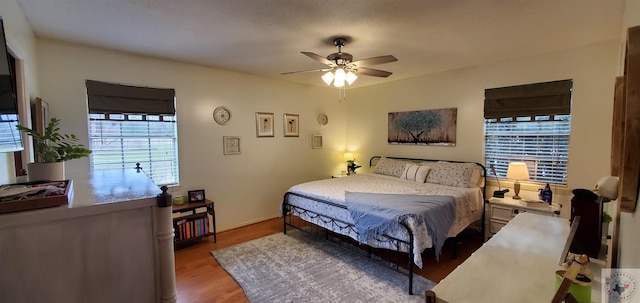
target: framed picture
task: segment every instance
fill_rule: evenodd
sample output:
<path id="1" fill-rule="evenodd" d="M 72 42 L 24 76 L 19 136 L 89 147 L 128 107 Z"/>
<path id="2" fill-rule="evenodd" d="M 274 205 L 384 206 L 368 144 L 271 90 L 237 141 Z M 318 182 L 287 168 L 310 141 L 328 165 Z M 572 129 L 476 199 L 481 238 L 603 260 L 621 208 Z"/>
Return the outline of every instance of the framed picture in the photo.
<path id="1" fill-rule="evenodd" d="M 224 155 L 231 155 L 240 154 L 241 152 L 240 137 L 232 136 L 224 136 L 223 139 L 223 147 Z"/>
<path id="2" fill-rule="evenodd" d="M 284 122 L 283 120 L 284 128 L 284 136 L 287 137 L 299 137 L 299 115 L 295 114 L 284 114 Z"/>
<path id="3" fill-rule="evenodd" d="M 256 112 L 256 137 L 274 137 L 274 113 Z"/>
<path id="4" fill-rule="evenodd" d="M 323 144 L 323 139 L 322 135 L 318 135 L 320 134 L 316 135 L 312 135 L 312 148 L 314 149 L 318 149 L 322 148 Z"/>
<path id="5" fill-rule="evenodd" d="M 204 189 L 200 189 L 202 190 L 198 190 L 188 191 L 188 196 L 189 202 L 193 202 L 204 201 L 205 199 L 205 193 Z"/>

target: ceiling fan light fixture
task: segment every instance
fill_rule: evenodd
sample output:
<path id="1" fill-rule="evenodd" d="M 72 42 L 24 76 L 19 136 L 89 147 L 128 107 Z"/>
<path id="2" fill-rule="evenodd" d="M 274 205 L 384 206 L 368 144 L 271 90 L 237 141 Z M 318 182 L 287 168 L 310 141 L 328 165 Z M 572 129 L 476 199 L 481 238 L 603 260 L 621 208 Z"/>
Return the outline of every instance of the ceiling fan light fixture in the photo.
<path id="1" fill-rule="evenodd" d="M 346 74 L 343 68 L 339 68 L 335 71 L 334 80 L 334 86 L 339 87 L 345 86 L 344 85 L 346 78 Z"/>
<path id="2" fill-rule="evenodd" d="M 332 72 L 330 71 L 326 73 L 321 77 L 324 82 L 328 85 L 330 85 L 334 78 L 334 76 Z"/>
<path id="3" fill-rule="evenodd" d="M 346 81 L 348 84 L 349 85 L 353 84 L 358 77 L 356 74 L 351 71 L 349 71 L 346 75 Z"/>

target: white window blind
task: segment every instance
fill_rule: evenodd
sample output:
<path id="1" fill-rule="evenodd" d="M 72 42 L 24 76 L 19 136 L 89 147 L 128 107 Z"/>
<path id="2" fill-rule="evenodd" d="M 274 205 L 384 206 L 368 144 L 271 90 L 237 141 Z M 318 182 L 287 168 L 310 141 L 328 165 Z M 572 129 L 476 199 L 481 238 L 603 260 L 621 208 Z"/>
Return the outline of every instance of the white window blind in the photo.
<path id="1" fill-rule="evenodd" d="M 18 151 L 23 149 L 21 137 L 20 132 L 16 127 L 19 123 L 18 118 L 18 114 L 0 114 L 0 152 L 9 152 Z"/>
<path id="2" fill-rule="evenodd" d="M 93 169 L 113 168 L 127 168 L 134 169 L 139 162 L 145 173 L 158 185 L 179 184 L 179 178 L 176 120 L 174 115 L 114 114 L 89 114 L 90 121 L 89 130 L 90 147 L 92 151 L 91 158 L 91 165 Z"/>
<path id="3" fill-rule="evenodd" d="M 509 162 L 520 161 L 527 163 L 530 175 L 530 180 L 543 183 L 566 184 L 567 178 L 567 167 L 569 148 L 570 122 L 570 115 L 543 115 L 537 116 L 510 118 L 485 118 L 485 158 L 487 167 L 494 165 L 497 172 L 498 178 L 505 178 Z"/>

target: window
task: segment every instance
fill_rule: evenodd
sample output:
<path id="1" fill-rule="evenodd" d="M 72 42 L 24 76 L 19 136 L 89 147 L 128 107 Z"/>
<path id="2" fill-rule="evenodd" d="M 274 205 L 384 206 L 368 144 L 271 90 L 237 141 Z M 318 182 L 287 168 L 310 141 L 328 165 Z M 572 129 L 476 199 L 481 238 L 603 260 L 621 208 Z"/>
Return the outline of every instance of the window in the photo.
<path id="1" fill-rule="evenodd" d="M 124 168 L 134 169 L 138 162 L 146 173 L 157 185 L 179 184 L 179 174 L 176 120 L 174 106 L 174 90 L 125 86 L 88 80 L 87 89 L 89 104 L 89 145 L 92 150 L 91 159 L 91 169 Z"/>
<path id="2" fill-rule="evenodd" d="M 485 90 L 485 165 L 489 167 L 494 166 L 498 177 L 505 177 L 509 162 L 520 161 L 527 163 L 531 181 L 563 185 L 567 184 L 567 169 L 571 120 L 570 109 L 572 81 L 568 80 L 559 81 Z"/>

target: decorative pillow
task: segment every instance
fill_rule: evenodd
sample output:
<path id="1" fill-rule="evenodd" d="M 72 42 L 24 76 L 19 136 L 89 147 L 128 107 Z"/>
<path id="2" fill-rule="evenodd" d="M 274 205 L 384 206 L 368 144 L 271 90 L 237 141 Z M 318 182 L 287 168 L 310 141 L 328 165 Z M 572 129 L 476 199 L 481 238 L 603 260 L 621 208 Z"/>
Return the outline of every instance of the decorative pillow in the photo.
<path id="1" fill-rule="evenodd" d="M 426 179 L 426 183 L 431 183 L 457 187 L 470 187 L 470 178 L 475 166 L 473 163 L 456 163 L 440 161 L 431 165 L 431 170 Z"/>
<path id="2" fill-rule="evenodd" d="M 471 174 L 469 181 L 468 187 L 482 187 L 482 183 L 481 185 L 480 182 L 482 179 L 482 168 L 474 164 L 474 168 Z"/>
<path id="3" fill-rule="evenodd" d="M 399 160 L 391 159 L 383 157 L 379 160 L 374 169 L 374 173 L 379 174 L 400 177 L 406 168 L 407 162 Z"/>
<path id="4" fill-rule="evenodd" d="M 414 181 L 420 183 L 424 183 L 431 167 L 425 165 L 411 164 L 406 164 L 406 167 L 400 178 L 409 180 Z"/>

